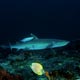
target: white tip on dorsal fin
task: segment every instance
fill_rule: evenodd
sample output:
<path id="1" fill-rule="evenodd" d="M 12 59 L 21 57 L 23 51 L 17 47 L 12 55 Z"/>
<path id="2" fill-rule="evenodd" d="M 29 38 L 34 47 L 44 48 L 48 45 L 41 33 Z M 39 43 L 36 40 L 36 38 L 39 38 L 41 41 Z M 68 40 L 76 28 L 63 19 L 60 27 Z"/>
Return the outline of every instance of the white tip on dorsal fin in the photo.
<path id="1" fill-rule="evenodd" d="M 30 35 L 33 37 L 35 38 L 33 39 L 40 39 L 38 37 L 31 33 Z"/>
<path id="2" fill-rule="evenodd" d="M 22 40 L 19 41 L 22 42 L 27 42 L 33 40 L 38 39 L 38 37 L 31 33 L 31 35 L 30 33 L 31 37 L 27 37 L 22 39 Z"/>
<path id="3" fill-rule="evenodd" d="M 30 41 L 34 39 L 34 37 L 25 37 L 27 38 L 22 38 L 24 39 L 20 40 L 22 42 L 26 42 Z"/>

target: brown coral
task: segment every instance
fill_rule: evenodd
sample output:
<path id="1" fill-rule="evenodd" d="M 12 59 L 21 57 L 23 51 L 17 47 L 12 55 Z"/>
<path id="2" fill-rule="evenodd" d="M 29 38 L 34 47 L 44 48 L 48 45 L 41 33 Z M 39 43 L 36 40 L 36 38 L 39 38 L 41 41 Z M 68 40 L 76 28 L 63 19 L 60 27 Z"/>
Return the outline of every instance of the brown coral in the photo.
<path id="1" fill-rule="evenodd" d="M 0 80 L 23 80 L 21 76 L 17 75 L 12 75 L 8 73 L 8 72 L 4 70 L 0 70 Z"/>

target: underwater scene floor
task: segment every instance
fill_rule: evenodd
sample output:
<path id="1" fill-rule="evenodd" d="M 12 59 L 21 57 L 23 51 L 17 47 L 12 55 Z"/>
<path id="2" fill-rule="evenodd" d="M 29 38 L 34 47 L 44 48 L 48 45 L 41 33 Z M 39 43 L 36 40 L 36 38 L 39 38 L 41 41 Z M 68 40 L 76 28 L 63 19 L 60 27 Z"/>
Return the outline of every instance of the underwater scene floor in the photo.
<path id="1" fill-rule="evenodd" d="M 6 49 L 0 48 L 0 80 L 80 80 L 80 41 L 75 41 L 64 47 L 52 49 L 39 50 L 31 51 L 25 51 L 21 50 L 17 51 L 16 49 L 9 50 L 11 49 Z"/>

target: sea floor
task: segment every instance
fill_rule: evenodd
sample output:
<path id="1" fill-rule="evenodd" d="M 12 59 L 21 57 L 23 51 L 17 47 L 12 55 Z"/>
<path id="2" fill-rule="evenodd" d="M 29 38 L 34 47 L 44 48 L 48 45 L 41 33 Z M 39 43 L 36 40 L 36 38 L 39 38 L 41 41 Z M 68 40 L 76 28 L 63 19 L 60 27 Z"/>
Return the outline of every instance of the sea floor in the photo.
<path id="1" fill-rule="evenodd" d="M 14 50 L 0 48 L 0 80 L 80 80 L 80 41 L 75 41 L 64 47 L 53 49 L 40 50 L 34 51 L 22 51 L 24 50 L 17 51 L 16 49 L 12 49 Z M 33 72 L 30 66 L 33 63 L 39 63 L 43 66 L 44 72 L 42 75 L 38 75 Z"/>

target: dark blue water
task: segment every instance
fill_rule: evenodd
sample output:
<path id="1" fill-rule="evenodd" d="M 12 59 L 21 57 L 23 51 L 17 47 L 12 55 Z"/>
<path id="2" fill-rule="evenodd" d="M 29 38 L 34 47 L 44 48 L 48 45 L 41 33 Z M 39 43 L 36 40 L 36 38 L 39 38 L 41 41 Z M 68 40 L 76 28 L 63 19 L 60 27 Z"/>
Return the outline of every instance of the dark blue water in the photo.
<path id="1" fill-rule="evenodd" d="M 9 42 L 9 41 L 14 42 L 14 41 L 22 39 L 24 37 L 25 37 L 31 33 L 32 33 L 38 36 L 38 37 L 47 38 L 55 38 L 71 40 L 78 39 L 80 38 L 80 1 L 68 0 L 53 0 L 55 1 L 51 0 L 47 1 L 40 0 L 36 1 L 30 0 L 18 0 L 14 1 L 10 0 L 12 1 L 1 0 L 0 3 L 0 43 Z"/>

